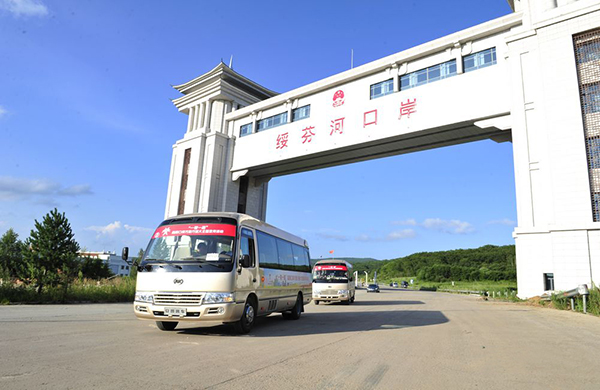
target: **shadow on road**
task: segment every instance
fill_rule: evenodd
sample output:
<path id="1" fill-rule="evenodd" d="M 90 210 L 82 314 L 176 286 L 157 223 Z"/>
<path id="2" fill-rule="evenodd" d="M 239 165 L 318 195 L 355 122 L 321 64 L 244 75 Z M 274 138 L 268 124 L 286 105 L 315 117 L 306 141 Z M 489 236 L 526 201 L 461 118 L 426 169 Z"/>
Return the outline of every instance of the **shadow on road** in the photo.
<path id="1" fill-rule="evenodd" d="M 258 318 L 254 328 L 247 337 L 280 337 L 304 335 L 327 334 L 350 332 L 372 331 L 386 329 L 396 329 L 444 324 L 449 321 L 446 316 L 439 311 L 415 311 L 401 310 L 399 311 L 377 311 L 310 313 L 304 313 L 300 319 L 296 321 L 286 320 L 279 314 Z M 232 336 L 236 335 L 232 327 L 227 325 L 218 325 L 220 326 L 177 329 L 177 333 L 185 335 L 214 336 Z"/>
<path id="2" fill-rule="evenodd" d="M 425 303 L 421 301 L 401 300 L 379 301 L 369 301 L 357 300 L 351 305 L 362 306 L 375 306 L 398 305 L 418 305 Z M 340 303 L 334 303 L 337 304 L 342 304 Z"/>

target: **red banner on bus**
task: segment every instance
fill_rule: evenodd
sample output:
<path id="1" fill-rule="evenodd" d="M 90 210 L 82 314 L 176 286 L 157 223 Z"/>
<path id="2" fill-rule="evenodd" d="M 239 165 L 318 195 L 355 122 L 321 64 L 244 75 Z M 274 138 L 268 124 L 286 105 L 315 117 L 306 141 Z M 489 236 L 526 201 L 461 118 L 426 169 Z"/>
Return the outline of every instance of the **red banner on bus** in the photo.
<path id="1" fill-rule="evenodd" d="M 315 270 L 319 271 L 322 270 L 340 270 L 347 271 L 347 267 L 343 265 L 317 265 L 316 267 L 315 265 Z"/>
<path id="2" fill-rule="evenodd" d="M 222 224 L 186 224 L 184 225 L 168 225 L 157 228 L 152 238 L 175 236 L 192 235 L 215 235 L 236 237 L 236 228 L 234 225 Z"/>

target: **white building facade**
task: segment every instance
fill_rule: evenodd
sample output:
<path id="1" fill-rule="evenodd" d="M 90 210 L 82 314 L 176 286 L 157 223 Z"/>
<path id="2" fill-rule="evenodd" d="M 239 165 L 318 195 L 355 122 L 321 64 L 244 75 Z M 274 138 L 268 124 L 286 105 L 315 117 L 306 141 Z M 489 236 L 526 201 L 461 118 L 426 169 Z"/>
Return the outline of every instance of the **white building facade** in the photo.
<path id="1" fill-rule="evenodd" d="M 517 0 L 509 1 L 514 13 L 407 50 L 279 95 L 254 83 L 221 64 L 208 73 L 176 88 L 185 95 L 174 102 L 180 111 L 190 115 L 185 137 L 174 145 L 165 216 L 208 211 L 239 211 L 265 220 L 267 184 L 271 177 L 484 139 L 513 143 L 518 224 L 513 234 L 516 244 L 519 297 L 530 297 L 551 290 L 564 290 L 600 281 L 600 0 Z"/>
<path id="2" fill-rule="evenodd" d="M 104 251 L 100 252 L 81 252 L 78 254 L 82 257 L 98 258 L 105 262 L 112 273 L 117 276 L 129 276 L 131 271 L 130 266 L 126 261 L 122 259 L 121 255 L 118 255 L 113 252 Z"/>

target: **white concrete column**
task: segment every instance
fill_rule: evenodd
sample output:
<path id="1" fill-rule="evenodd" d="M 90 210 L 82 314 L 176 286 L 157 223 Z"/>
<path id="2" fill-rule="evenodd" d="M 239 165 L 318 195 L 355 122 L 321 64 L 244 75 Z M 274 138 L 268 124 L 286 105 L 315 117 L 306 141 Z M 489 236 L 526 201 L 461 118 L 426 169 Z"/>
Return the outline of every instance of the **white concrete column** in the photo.
<path id="1" fill-rule="evenodd" d="M 213 101 L 211 100 L 210 99 L 207 103 L 206 121 L 205 124 L 206 132 L 210 132 L 211 123 L 212 111 Z"/>
<path id="2" fill-rule="evenodd" d="M 185 132 L 190 132 L 193 126 L 194 117 L 193 112 L 193 107 L 190 107 L 188 111 L 188 122 L 187 131 Z"/>
<path id="3" fill-rule="evenodd" d="M 391 71 L 391 75 L 393 79 L 393 89 L 394 93 L 399 92 L 400 88 L 399 83 L 399 71 L 398 66 L 395 62 L 392 66 Z"/>
<path id="4" fill-rule="evenodd" d="M 454 51 L 456 61 L 457 73 L 457 74 L 461 74 L 464 72 L 462 58 L 462 47 L 461 45 L 459 42 L 455 43 L 453 51 Z"/>
<path id="5" fill-rule="evenodd" d="M 198 106 L 195 106 L 195 115 L 194 126 L 193 130 L 198 130 L 200 127 L 200 117 L 201 109 L 200 105 L 196 105 Z"/>
<path id="6" fill-rule="evenodd" d="M 199 128 L 203 129 L 205 125 L 204 121 L 205 123 L 206 111 L 205 113 L 206 107 L 206 102 L 202 102 L 200 105 L 200 113 L 199 124 Z"/>

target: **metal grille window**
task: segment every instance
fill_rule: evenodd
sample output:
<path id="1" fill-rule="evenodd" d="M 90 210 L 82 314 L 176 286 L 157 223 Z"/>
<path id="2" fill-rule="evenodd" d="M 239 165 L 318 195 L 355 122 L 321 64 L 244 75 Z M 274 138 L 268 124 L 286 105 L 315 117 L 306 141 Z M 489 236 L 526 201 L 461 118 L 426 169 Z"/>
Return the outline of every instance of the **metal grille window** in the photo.
<path id="1" fill-rule="evenodd" d="M 393 79 L 390 79 L 385 81 L 371 85 L 370 88 L 370 99 L 374 99 L 380 97 L 393 93 Z"/>
<path id="2" fill-rule="evenodd" d="M 594 222 L 600 222 L 600 29 L 573 36 L 574 43 L 580 94 L 581 109 L 583 118 L 586 152 L 591 191 L 591 207 Z"/>
<path id="3" fill-rule="evenodd" d="M 252 133 L 252 123 L 248 123 L 250 124 L 242 125 L 240 128 L 240 137 L 242 137 L 248 135 Z"/>
<path id="4" fill-rule="evenodd" d="M 496 55 L 496 47 L 478 52 L 464 57 L 463 59 L 464 73 L 471 71 L 482 68 L 492 65 L 496 64 L 497 60 Z"/>
<path id="5" fill-rule="evenodd" d="M 457 74 L 456 64 L 456 60 L 452 60 L 447 62 L 429 67 L 418 71 L 409 73 L 400 77 L 400 90 L 404 90 L 443 79 L 453 76 Z"/>
<path id="6" fill-rule="evenodd" d="M 264 130 L 282 125 L 287 123 L 287 112 L 285 112 L 280 114 L 269 117 L 258 121 L 257 124 L 257 133 Z"/>
<path id="7" fill-rule="evenodd" d="M 305 105 L 307 106 L 300 107 L 296 109 L 292 110 L 292 120 L 293 122 L 310 117 L 310 105 Z"/>

